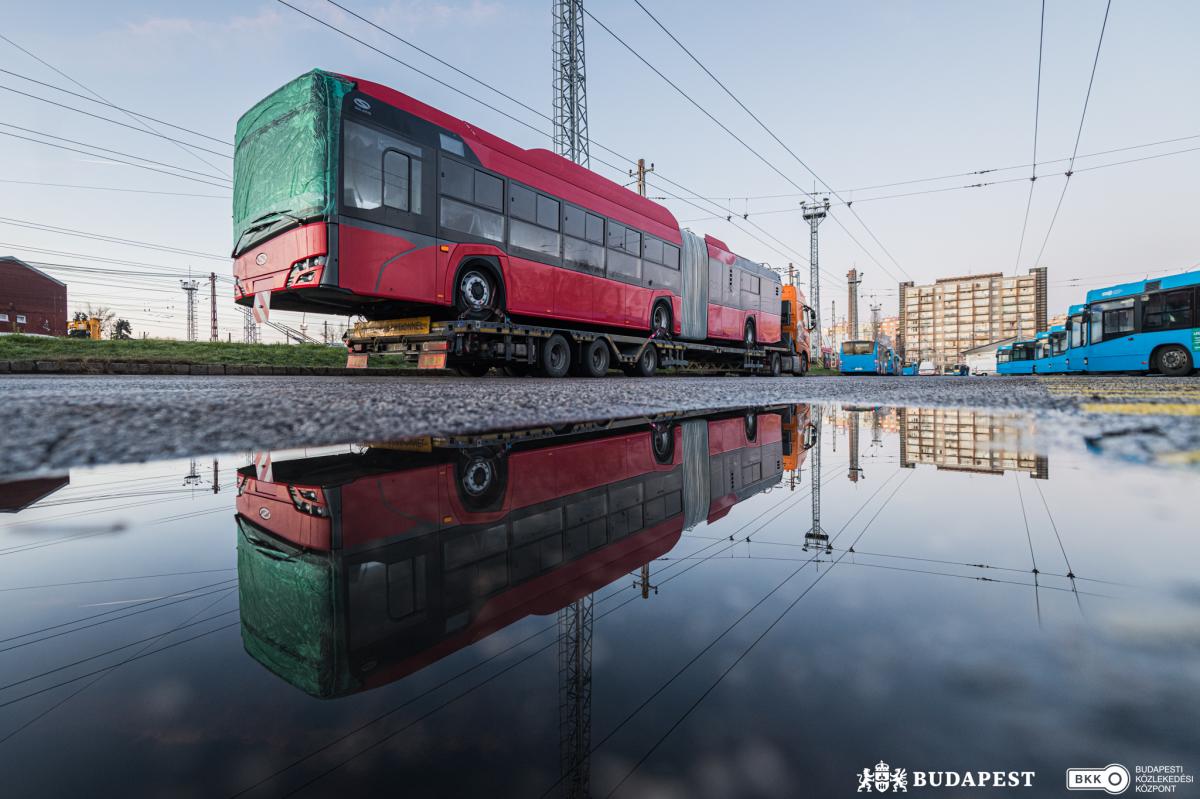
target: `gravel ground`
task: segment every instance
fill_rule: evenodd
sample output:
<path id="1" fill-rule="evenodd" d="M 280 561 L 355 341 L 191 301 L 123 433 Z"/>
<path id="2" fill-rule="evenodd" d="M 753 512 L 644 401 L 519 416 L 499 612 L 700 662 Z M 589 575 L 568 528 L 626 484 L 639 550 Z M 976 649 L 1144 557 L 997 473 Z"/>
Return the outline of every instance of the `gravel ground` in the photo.
<path id="1" fill-rule="evenodd" d="M 417 435 L 466 433 L 682 410 L 713 409 L 792 402 L 827 402 L 856 405 L 997 408 L 1026 411 L 1047 422 L 1038 426 L 1052 437 L 1067 438 L 1127 459 L 1142 460 L 1173 452 L 1184 462 L 1200 447 L 1200 378 L 1124 377 L 895 378 L 891 377 L 753 378 L 718 377 L 610 378 L 602 380 L 421 377 L 231 377 L 31 376 L 0 376 L 0 475 L 12 476 L 93 463 L 140 461 L 197 454 L 401 438 Z"/>

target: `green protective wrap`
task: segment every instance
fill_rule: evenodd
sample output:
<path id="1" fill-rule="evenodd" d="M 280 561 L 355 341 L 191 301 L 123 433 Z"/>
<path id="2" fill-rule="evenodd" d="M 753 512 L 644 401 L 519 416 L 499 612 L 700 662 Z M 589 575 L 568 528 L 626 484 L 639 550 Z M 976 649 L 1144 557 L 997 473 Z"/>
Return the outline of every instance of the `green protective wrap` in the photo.
<path id="1" fill-rule="evenodd" d="M 354 86 L 350 82 L 321 70 L 313 70 L 287 84 L 259 102 L 239 119 L 236 128 L 233 185 L 233 235 L 235 252 L 248 230 L 269 214 L 284 213 L 305 220 L 332 213 L 335 205 L 340 123 L 342 100 Z"/>
<path id="2" fill-rule="evenodd" d="M 305 552 L 261 531 L 239 515 L 238 520 L 238 571 L 241 626 L 243 644 L 248 654 L 278 676 L 309 695 L 322 698 L 340 695 L 357 687 L 349 677 L 347 664 L 346 631 L 342 622 L 342 588 L 333 556 L 326 553 Z"/>

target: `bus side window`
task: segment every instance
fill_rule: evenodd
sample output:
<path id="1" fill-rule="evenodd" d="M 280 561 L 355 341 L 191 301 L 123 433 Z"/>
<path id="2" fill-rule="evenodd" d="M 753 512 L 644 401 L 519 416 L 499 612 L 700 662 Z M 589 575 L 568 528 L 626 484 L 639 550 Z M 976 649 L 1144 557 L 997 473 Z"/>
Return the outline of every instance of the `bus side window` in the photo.
<path id="1" fill-rule="evenodd" d="M 1191 288 L 1157 293 L 1147 296 L 1143 302 L 1142 331 L 1147 332 L 1162 331 L 1192 327 L 1193 310 Z"/>
<path id="2" fill-rule="evenodd" d="M 1093 306 L 1092 311 L 1092 342 L 1095 343 L 1116 338 L 1133 333 L 1135 329 L 1134 318 L 1134 299 L 1128 299 L 1116 300 Z"/>

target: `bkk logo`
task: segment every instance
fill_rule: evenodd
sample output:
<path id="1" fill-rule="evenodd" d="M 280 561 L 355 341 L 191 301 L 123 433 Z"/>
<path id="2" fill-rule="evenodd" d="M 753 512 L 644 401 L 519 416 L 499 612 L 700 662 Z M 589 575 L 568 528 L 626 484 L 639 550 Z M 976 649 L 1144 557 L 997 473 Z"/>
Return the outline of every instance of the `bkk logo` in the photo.
<path id="1" fill-rule="evenodd" d="M 1111 764 L 1104 768 L 1072 768 L 1066 770 L 1066 785 L 1069 790 L 1102 790 L 1111 795 L 1123 794 L 1129 787 L 1131 782 L 1131 775 L 1127 768 L 1119 764 Z"/>
<path id="2" fill-rule="evenodd" d="M 931 771 L 912 771 L 910 784 L 915 788 L 964 788 L 1031 787 L 1035 771 L 981 771 L 977 772 Z M 858 776 L 858 792 L 907 793 L 910 782 L 909 772 L 905 769 L 891 769 L 887 763 L 880 761 L 873 770 L 864 768 Z"/>

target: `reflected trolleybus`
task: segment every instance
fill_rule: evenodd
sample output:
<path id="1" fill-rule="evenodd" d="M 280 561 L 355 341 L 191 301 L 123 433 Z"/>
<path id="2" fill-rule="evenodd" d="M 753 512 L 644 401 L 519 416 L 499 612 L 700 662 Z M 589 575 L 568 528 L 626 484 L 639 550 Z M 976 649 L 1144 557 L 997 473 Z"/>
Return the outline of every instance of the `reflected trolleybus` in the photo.
<path id="1" fill-rule="evenodd" d="M 670 210 L 546 149 L 526 150 L 386 86 L 315 69 L 272 93 L 239 118 L 236 131 L 233 188 L 233 265 L 236 302 L 261 308 L 363 316 L 367 321 L 402 321 L 401 332 L 427 333 L 433 320 L 460 320 L 487 324 L 464 327 L 482 336 L 494 326 L 513 321 L 699 342 L 735 343 L 744 349 L 784 344 L 782 282 L 777 272 L 733 253 L 723 241 L 682 229 Z M 524 362 L 560 377 L 569 362 L 603 374 L 603 338 L 547 334 Z M 807 341 L 789 343 L 787 354 L 807 353 Z M 511 345 L 503 352 L 507 361 L 515 360 Z"/>

